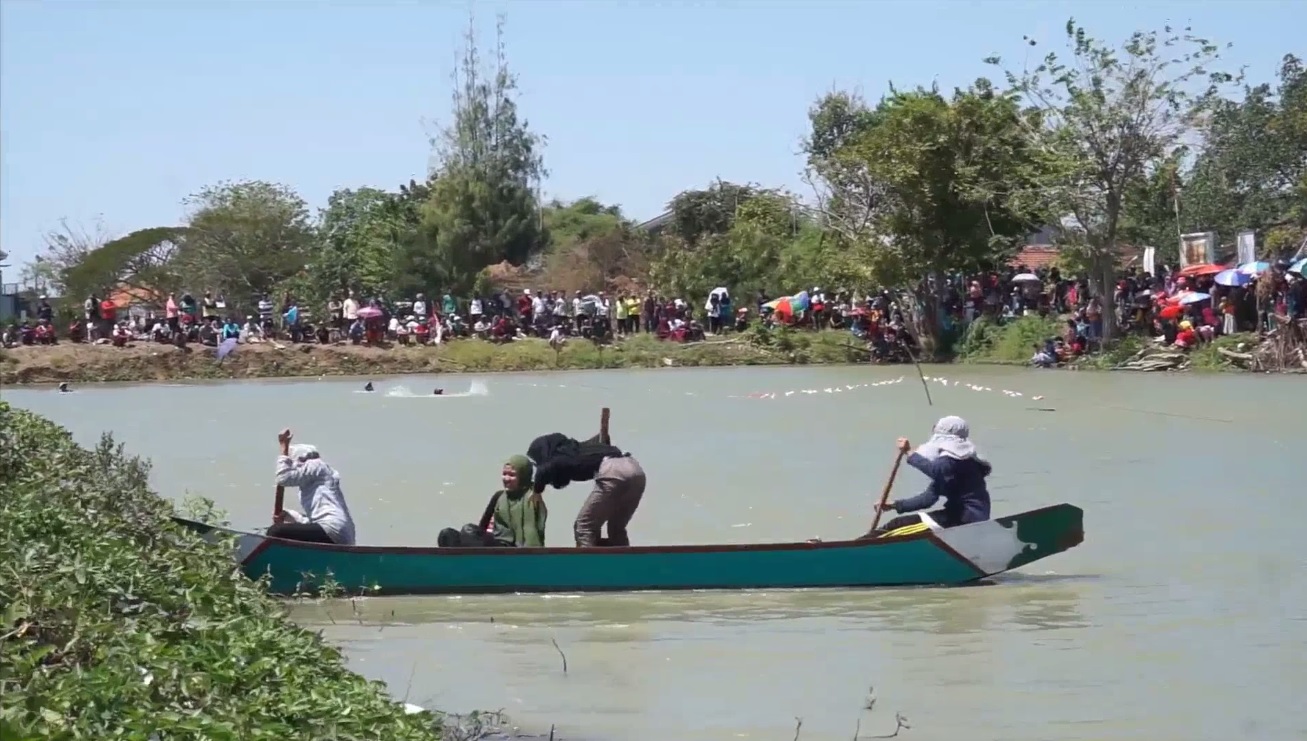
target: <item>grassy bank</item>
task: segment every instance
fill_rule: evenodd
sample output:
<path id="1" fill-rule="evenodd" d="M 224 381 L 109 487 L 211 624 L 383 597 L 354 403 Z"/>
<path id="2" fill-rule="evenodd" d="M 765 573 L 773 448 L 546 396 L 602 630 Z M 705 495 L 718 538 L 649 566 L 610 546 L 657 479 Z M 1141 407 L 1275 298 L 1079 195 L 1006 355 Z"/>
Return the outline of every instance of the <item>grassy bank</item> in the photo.
<path id="1" fill-rule="evenodd" d="M 126 348 L 64 344 L 52 347 L 25 347 L 0 352 L 0 383 L 15 384 L 67 382 L 142 382 L 176 380 L 423 374 L 447 372 L 491 372 L 674 367 L 827 364 L 867 361 L 867 355 L 847 332 L 795 332 L 783 330 L 774 332 L 757 331 L 690 344 L 662 342 L 643 334 L 602 348 L 587 341 L 571 341 L 557 354 L 544 340 L 528 339 L 500 345 L 474 340 L 455 341 L 438 347 L 403 347 L 375 348 L 348 346 L 289 345 L 280 350 L 271 345 L 242 346 L 220 364 L 215 360 L 213 348 L 193 346 L 184 351 L 170 346 L 142 343 Z"/>
<path id="2" fill-rule="evenodd" d="M 170 522 L 173 507 L 147 489 L 148 463 L 128 456 L 106 436 L 94 451 L 80 448 L 66 431 L 48 421 L 0 402 L 0 655 L 0 736 L 6 740 L 101 739 L 440 739 L 439 720 L 426 713 L 407 715 L 382 686 L 348 671 L 339 652 L 315 634 L 287 622 L 283 605 L 267 597 L 260 585 L 235 575 L 228 551 L 205 543 Z"/>
<path id="3" fill-rule="evenodd" d="M 970 326 L 957 345 L 958 361 L 965 363 L 1007 365 L 1028 365 L 1036 344 L 1042 344 L 1045 339 L 1063 335 L 1066 321 L 1054 318 L 1023 317 L 1003 325 L 981 321 Z M 1219 351 L 1257 345 L 1260 340 L 1254 333 L 1217 337 L 1213 342 L 1202 344 L 1186 354 L 1187 364 L 1186 369 L 1213 372 L 1246 370 L 1231 364 Z M 1081 358 L 1067 367 L 1083 370 L 1112 370 L 1152 346 L 1147 339 L 1138 335 L 1130 335 L 1122 338 L 1105 351 Z"/>

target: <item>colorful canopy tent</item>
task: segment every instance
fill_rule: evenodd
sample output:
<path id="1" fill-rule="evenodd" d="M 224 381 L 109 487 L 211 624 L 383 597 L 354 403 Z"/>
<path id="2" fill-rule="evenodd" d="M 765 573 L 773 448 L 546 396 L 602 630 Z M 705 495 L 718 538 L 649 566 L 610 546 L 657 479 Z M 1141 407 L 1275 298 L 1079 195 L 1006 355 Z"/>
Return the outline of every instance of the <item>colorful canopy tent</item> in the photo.
<path id="1" fill-rule="evenodd" d="M 807 291 L 801 291 L 800 293 L 790 296 L 778 298 L 766 303 L 762 307 L 772 309 L 778 317 L 785 321 L 792 321 L 796 315 L 808 309 L 810 305 L 809 295 Z"/>
<path id="2" fill-rule="evenodd" d="M 1179 271 L 1179 275 L 1183 277 L 1198 277 L 1214 275 L 1218 274 L 1226 270 L 1225 266 L 1206 263 L 1191 265 Z"/>

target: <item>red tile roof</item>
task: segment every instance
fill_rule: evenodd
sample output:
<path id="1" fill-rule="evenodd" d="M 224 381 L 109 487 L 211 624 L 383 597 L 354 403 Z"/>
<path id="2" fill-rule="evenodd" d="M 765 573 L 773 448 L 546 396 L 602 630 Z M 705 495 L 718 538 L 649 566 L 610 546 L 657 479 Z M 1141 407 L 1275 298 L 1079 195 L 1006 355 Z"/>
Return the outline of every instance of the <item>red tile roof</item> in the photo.
<path id="1" fill-rule="evenodd" d="M 1014 267 L 1023 266 L 1032 271 L 1051 266 L 1059 258 L 1059 250 L 1055 247 L 1044 245 L 1031 245 L 1025 247 L 1009 261 L 1009 266 Z"/>
<path id="2" fill-rule="evenodd" d="M 1050 266 L 1057 261 L 1060 253 L 1057 247 L 1049 245 L 1027 245 L 1009 261 L 1009 266 L 1014 267 L 1024 265 L 1027 269 L 1034 271 Z M 1118 245 L 1119 262 L 1123 266 L 1130 266 L 1142 259 L 1142 250 L 1129 245 Z"/>

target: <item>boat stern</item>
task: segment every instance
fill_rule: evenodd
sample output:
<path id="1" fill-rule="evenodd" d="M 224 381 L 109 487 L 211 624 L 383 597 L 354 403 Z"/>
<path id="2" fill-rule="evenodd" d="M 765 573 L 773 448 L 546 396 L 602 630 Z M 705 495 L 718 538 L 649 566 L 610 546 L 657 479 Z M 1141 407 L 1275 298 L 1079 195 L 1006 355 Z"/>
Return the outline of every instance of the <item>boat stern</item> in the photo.
<path id="1" fill-rule="evenodd" d="M 986 577 L 1018 568 L 1078 546 L 1084 541 L 1083 510 L 1073 505 L 1063 503 L 1010 516 L 938 531 L 933 534 L 943 545 L 971 563 Z"/>

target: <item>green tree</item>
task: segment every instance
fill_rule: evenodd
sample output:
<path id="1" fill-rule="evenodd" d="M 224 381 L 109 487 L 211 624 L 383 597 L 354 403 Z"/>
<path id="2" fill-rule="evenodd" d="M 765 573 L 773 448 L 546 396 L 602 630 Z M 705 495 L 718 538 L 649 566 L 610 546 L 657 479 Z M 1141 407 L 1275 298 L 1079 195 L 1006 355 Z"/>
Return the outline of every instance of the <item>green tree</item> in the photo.
<path id="1" fill-rule="evenodd" d="M 503 40 L 503 18 L 497 26 L 497 41 L 493 68 L 483 69 L 474 29 L 469 27 L 462 59 L 454 75 L 453 122 L 432 142 L 436 155 L 438 176 L 431 188 L 431 198 L 424 213 L 424 227 L 437 255 L 424 264 L 429 273 L 422 276 L 429 284 L 460 291 L 470 289 L 478 273 L 485 267 L 505 260 L 518 265 L 544 247 L 544 237 L 535 189 L 546 173 L 539 150 L 543 142 L 519 115 L 517 103 L 517 77 L 509 71 Z"/>
<path id="2" fill-rule="evenodd" d="M 997 94 L 984 79 L 967 90 L 957 90 L 949 100 L 932 88 L 890 93 L 867 118 L 870 124 L 823 157 L 826 164 L 839 173 L 860 173 L 857 198 L 866 212 L 864 225 L 842 231 L 843 241 L 867 244 L 865 255 L 881 285 L 906 287 L 924 307 L 923 339 L 937 339 L 937 310 L 947 274 L 995 267 L 1012 254 L 1018 240 L 1035 226 L 1034 213 L 1013 196 L 1031 178 L 1035 162 L 1021 126 L 1022 113 L 1013 97 Z M 834 182 L 829 190 L 840 194 L 846 187 Z M 875 192 L 874 199 L 862 194 Z"/>
<path id="3" fill-rule="evenodd" d="M 724 286 L 738 292 L 798 290 L 788 285 L 783 266 L 797 264 L 786 255 L 808 219 L 794 197 L 780 190 L 765 189 L 756 185 L 741 185 L 718 180 L 705 189 L 685 191 L 674 198 L 669 205 L 674 217 L 670 235 L 661 239 L 653 265 L 655 283 L 692 301 L 706 296 L 715 287 Z"/>
<path id="4" fill-rule="evenodd" d="M 1277 226 L 1307 226 L 1307 72 L 1298 57 L 1287 55 L 1280 66 L 1277 90 L 1267 83 L 1245 89 L 1242 101 L 1218 100 L 1206 127 L 1204 144 L 1184 190 L 1183 212 L 1188 228 L 1215 231 L 1230 237 L 1242 229 L 1268 230 Z"/>
<path id="5" fill-rule="evenodd" d="M 618 206 L 603 204 L 593 197 L 584 197 L 569 203 L 555 200 L 543 208 L 543 223 L 552 249 L 565 248 L 591 239 L 610 235 L 619 232 L 629 224 Z"/>
<path id="6" fill-rule="evenodd" d="M 668 204 L 668 209 L 672 212 L 673 218 L 669 233 L 679 238 L 688 246 L 693 247 L 706 237 L 726 235 L 734 224 L 737 210 L 746 202 L 762 191 L 757 186 L 736 184 L 718 179 L 706 189 L 684 191 L 673 198 Z"/>
<path id="7" fill-rule="evenodd" d="M 136 231 L 107 243 L 87 253 L 80 262 L 67 268 L 62 275 L 62 282 L 72 296 L 78 297 L 94 293 L 104 295 L 120 288 L 129 289 L 138 295 L 146 295 L 161 299 L 169 292 L 179 288 L 179 280 L 172 263 L 173 257 L 184 242 L 186 229 L 182 227 L 157 227 Z"/>
<path id="8" fill-rule="evenodd" d="M 394 283 L 397 252 L 407 239 L 412 225 L 405 220 L 397 195 L 376 188 L 340 189 L 329 197 L 328 204 L 321 214 L 318 232 L 321 246 L 313 253 L 306 270 L 308 298 L 323 303 L 333 295 L 340 296 L 349 288 L 364 296 L 375 296 Z"/>
<path id="9" fill-rule="evenodd" d="M 319 242 L 306 202 L 288 186 L 261 181 L 223 182 L 204 189 L 184 202 L 190 209 L 186 239 L 173 260 L 175 268 L 189 290 L 210 290 L 226 294 L 230 302 L 241 305 L 273 291 L 278 285 L 302 272 Z"/>
<path id="10" fill-rule="evenodd" d="M 1042 155 L 1044 167 L 1029 200 L 1044 204 L 1048 223 L 1058 226 L 1067 241 L 1083 244 L 1091 268 L 1091 285 L 1104 303 L 1104 337 L 1111 338 L 1115 332 L 1113 290 L 1123 223 L 1130 209 L 1132 194 L 1157 170 L 1171 161 L 1204 116 L 1218 104 L 1220 88 L 1235 78 L 1211 68 L 1220 58 L 1219 47 L 1185 29 L 1135 33 L 1117 50 L 1092 37 L 1071 19 L 1064 28 L 1069 49 L 1067 59 L 1051 51 L 1037 67 L 1005 74 L 1012 91 L 1040 114 L 1027 130 L 1032 149 Z M 1001 66 L 999 57 L 990 57 L 986 62 Z"/>
<path id="11" fill-rule="evenodd" d="M 861 97 L 853 93 L 834 91 L 820 98 L 809 110 L 809 133 L 803 143 L 803 151 L 806 156 L 805 179 L 812 189 L 824 225 L 847 248 L 872 243 L 873 216 L 881 198 L 880 187 L 868 174 L 861 160 L 846 156 L 849 146 L 858 141 L 875 125 L 877 116 Z"/>

